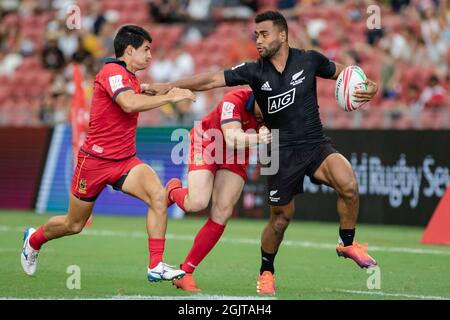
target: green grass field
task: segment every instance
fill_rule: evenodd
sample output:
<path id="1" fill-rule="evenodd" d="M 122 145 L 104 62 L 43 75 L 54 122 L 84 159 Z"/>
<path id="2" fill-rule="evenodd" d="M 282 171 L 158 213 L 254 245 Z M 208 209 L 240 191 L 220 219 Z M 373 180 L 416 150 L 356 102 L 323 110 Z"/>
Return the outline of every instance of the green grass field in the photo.
<path id="1" fill-rule="evenodd" d="M 170 282 L 150 283 L 145 279 L 148 260 L 147 239 L 145 231 L 145 217 L 131 218 L 107 216 L 94 216 L 94 225 L 86 229 L 79 235 L 63 238 L 46 244 L 40 253 L 37 273 L 32 277 L 26 276 L 21 269 L 19 257 L 22 245 L 22 232 L 25 226 L 37 227 L 46 221 L 49 216 L 26 212 L 0 211 L 0 298 L 67 299 L 117 298 L 122 299 L 215 299 L 258 299 L 255 289 L 260 260 L 259 237 L 265 221 L 235 219 L 231 220 L 220 242 L 198 268 L 195 274 L 198 286 L 203 290 L 198 294 L 177 290 Z M 338 258 L 334 249 L 337 238 L 337 224 L 303 222 L 297 221 L 290 224 L 276 259 L 276 281 L 277 293 L 274 299 L 450 299 L 450 247 L 440 246 L 425 246 L 418 243 L 424 228 L 389 226 L 358 225 L 357 240 L 369 243 L 369 253 L 379 262 L 381 289 L 367 289 L 368 278 L 375 275 L 359 268 L 353 261 Z M 169 220 L 165 256 L 165 261 L 171 264 L 178 264 L 182 262 L 191 246 L 195 234 L 206 218 L 187 218 L 180 220 Z M 68 289 L 66 283 L 71 274 L 66 271 L 70 265 L 79 266 L 81 273 L 81 289 Z"/>

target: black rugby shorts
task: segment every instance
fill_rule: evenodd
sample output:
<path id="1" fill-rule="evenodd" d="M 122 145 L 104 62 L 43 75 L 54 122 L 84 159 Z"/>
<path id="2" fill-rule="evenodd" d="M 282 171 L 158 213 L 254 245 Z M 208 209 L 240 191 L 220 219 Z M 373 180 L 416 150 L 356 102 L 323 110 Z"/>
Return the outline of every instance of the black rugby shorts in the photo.
<path id="1" fill-rule="evenodd" d="M 306 149 L 302 148 L 292 149 L 279 149 L 279 171 L 274 175 L 268 176 L 268 195 L 269 205 L 279 206 L 288 204 L 296 194 L 303 193 L 303 183 L 305 175 L 308 175 L 313 183 L 320 185 L 322 183 L 314 179 L 313 175 L 323 162 L 330 154 L 338 152 L 330 141 L 326 141 Z"/>

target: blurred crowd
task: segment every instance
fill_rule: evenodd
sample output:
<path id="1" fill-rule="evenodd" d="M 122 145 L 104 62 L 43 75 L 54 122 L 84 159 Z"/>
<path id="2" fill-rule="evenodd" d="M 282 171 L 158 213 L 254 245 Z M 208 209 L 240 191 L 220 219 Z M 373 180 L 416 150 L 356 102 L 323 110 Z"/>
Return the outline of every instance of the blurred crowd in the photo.
<path id="1" fill-rule="evenodd" d="M 74 89 L 72 68 L 74 64 L 81 64 L 87 103 L 92 95 L 92 85 L 96 73 L 102 65 L 102 58 L 114 56 L 113 41 L 116 29 L 126 23 L 138 24 L 147 29 L 153 37 L 151 66 L 138 74 L 142 81 L 165 82 L 187 77 L 196 73 L 230 67 L 241 62 L 254 60 L 259 57 L 254 44 L 253 19 L 255 14 L 267 9 L 280 10 L 288 20 L 290 46 L 318 50 L 330 58 L 346 65 L 357 64 L 379 84 L 379 95 L 360 111 L 348 114 L 338 109 L 334 96 L 334 81 L 320 79 L 318 86 L 320 111 L 325 127 L 337 128 L 450 128 L 450 9 L 445 0 L 340 1 L 336 0 L 180 0 L 104 0 L 100 1 L 74 0 L 3 0 L 0 4 L 0 118 L 0 125 L 53 125 L 69 121 L 69 110 Z M 213 108 L 229 88 L 198 93 L 196 103 L 183 102 L 174 105 L 169 104 L 157 110 L 141 114 L 140 126 L 184 125 L 189 126 Z"/>

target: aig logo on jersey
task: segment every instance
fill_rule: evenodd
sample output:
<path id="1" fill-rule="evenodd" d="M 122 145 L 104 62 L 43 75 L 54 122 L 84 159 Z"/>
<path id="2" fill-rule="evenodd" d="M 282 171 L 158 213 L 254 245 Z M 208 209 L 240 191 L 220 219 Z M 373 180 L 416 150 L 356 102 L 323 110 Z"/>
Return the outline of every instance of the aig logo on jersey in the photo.
<path id="1" fill-rule="evenodd" d="M 274 96 L 268 98 L 268 113 L 271 114 L 275 113 L 293 104 L 295 99 L 295 96 L 296 88 L 294 88 L 284 93 Z"/>

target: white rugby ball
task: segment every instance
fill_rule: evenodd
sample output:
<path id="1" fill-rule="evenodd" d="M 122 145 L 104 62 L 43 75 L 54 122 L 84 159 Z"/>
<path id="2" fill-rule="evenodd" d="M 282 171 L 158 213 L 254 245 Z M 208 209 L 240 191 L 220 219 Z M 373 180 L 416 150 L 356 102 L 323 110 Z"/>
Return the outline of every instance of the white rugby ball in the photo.
<path id="1" fill-rule="evenodd" d="M 335 96 L 339 106 L 341 108 L 347 112 L 350 112 L 356 110 L 362 106 L 366 102 L 358 102 L 358 103 L 354 101 L 353 93 L 358 90 L 366 90 L 367 86 L 364 82 L 367 80 L 366 76 L 361 68 L 357 66 L 348 66 L 340 73 L 337 79 L 335 89 Z"/>

